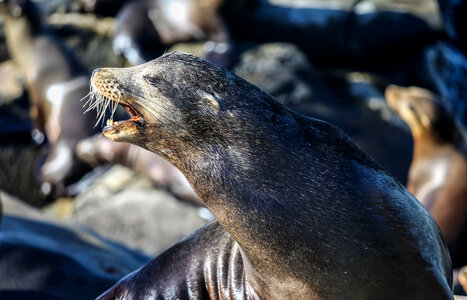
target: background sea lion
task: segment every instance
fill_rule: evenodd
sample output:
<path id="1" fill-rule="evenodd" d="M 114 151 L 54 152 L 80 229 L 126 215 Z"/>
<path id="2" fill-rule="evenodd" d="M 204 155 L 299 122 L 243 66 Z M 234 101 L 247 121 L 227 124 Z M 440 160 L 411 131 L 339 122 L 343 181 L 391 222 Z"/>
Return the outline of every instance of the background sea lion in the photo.
<path id="1" fill-rule="evenodd" d="M 19 66 L 25 78 L 32 109 L 32 116 L 39 131 L 44 132 L 50 145 L 50 149 L 44 164 L 40 167 L 39 176 L 42 181 L 60 186 L 82 174 L 84 168 L 83 164 L 78 162 L 74 154 L 74 147 L 79 140 L 90 135 L 94 131 L 92 121 L 95 115 L 92 113 L 84 116 L 79 112 L 84 112 L 80 99 L 87 95 L 89 78 L 88 73 L 65 45 L 54 36 L 41 21 L 41 16 L 37 7 L 33 2 L 26 0 L 5 0 L 0 3 L 0 10 L 5 24 L 5 33 L 10 54 Z"/>
<path id="2" fill-rule="evenodd" d="M 343 296 L 358 299 L 377 299 L 383 294 L 389 299 L 452 299 L 452 278 L 450 258 L 436 223 L 418 201 L 402 186 L 354 144 L 337 128 L 324 122 L 294 113 L 263 91 L 225 70 L 189 55 L 170 53 L 148 63 L 128 69 L 105 68 L 93 71 L 92 88 L 99 94 L 98 101 L 118 101 L 131 116 L 130 120 L 114 122 L 110 120 L 102 133 L 112 140 L 137 144 L 164 157 L 183 172 L 194 189 L 218 220 L 173 247 L 140 270 L 129 275 L 99 299 L 180 298 L 219 298 L 223 295 L 238 299 L 247 297 L 269 299 L 339 299 Z M 195 242 L 202 246 L 202 250 L 191 248 Z"/>
<path id="3" fill-rule="evenodd" d="M 445 108 L 438 96 L 427 90 L 416 87 L 405 88 L 392 85 L 386 89 L 386 97 L 389 104 L 410 127 L 414 140 L 413 160 L 409 172 L 407 187 L 428 210 L 437 222 L 444 236 L 449 247 L 454 267 L 460 267 L 467 264 L 467 233 L 466 229 L 467 213 L 467 151 L 465 139 L 456 127 L 454 118 Z"/>
<path id="4" fill-rule="evenodd" d="M 155 57 L 160 53 L 164 51 L 166 47 L 161 43 L 160 38 L 149 17 L 149 12 L 153 7 L 154 1 L 142 0 L 129 2 L 121 9 L 116 17 L 116 23 L 115 34 L 113 38 L 113 51 L 117 54 L 122 55 L 133 65 L 137 65 L 145 62 Z"/>
<path id="5" fill-rule="evenodd" d="M 127 4 L 119 13 L 117 17 L 117 26 L 113 46 L 115 52 L 124 54 L 127 59 L 134 65 L 142 63 L 161 55 L 168 47 L 178 42 L 195 41 L 205 42 L 204 46 L 207 59 L 221 65 L 227 65 L 231 62 L 232 46 L 230 34 L 219 12 L 226 3 L 231 7 L 235 7 L 246 2 L 237 0 L 233 5 L 230 1 L 216 0 L 177 0 L 171 1 L 149 0 L 139 0 Z"/>

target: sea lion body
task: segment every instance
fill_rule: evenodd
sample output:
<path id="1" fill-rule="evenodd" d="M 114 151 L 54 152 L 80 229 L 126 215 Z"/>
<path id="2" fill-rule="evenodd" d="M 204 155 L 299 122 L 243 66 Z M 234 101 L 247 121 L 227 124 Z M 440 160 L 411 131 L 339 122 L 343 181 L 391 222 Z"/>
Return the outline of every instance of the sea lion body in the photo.
<path id="1" fill-rule="evenodd" d="M 437 222 L 444 236 L 449 247 L 454 267 L 460 267 L 467 264 L 467 258 L 464 253 L 467 249 L 467 194 L 467 145 L 464 137 L 456 127 L 454 117 L 450 115 L 439 98 L 430 91 L 415 87 L 406 88 L 394 86 L 389 86 L 386 91 L 386 97 L 390 105 L 410 127 L 414 140 L 414 149 L 412 163 L 410 167 L 407 187 L 428 210 Z"/>
<path id="2" fill-rule="evenodd" d="M 143 63 L 162 54 L 168 47 L 178 42 L 195 41 L 206 42 L 204 46 L 207 58 L 221 65 L 227 65 L 230 61 L 232 47 L 228 30 L 219 12 L 225 1 L 219 0 L 177 0 L 171 1 L 149 0 L 140 0 L 127 3 L 117 15 L 117 26 L 113 44 L 114 52 L 123 54 L 129 62 L 135 65 Z M 245 1 L 236 1 L 241 3 Z"/>
<path id="3" fill-rule="evenodd" d="M 401 185 L 335 127 L 325 122 L 303 116 L 288 109 L 262 90 L 225 70 L 189 55 L 170 53 L 148 63 L 128 69 L 99 69 L 92 74 L 92 88 L 101 95 L 119 102 L 134 118 L 126 121 L 110 122 L 103 132 L 105 136 L 115 141 L 134 143 L 164 157 L 184 173 L 196 192 L 216 217 L 224 231 L 220 242 L 223 246 L 226 233 L 236 242 L 218 249 L 202 232 L 209 231 L 211 224 L 175 246 L 146 266 L 112 288 L 102 299 L 132 299 L 134 292 L 154 299 L 172 291 L 183 291 L 179 298 L 203 298 L 207 289 L 211 298 L 225 294 L 228 298 L 279 299 L 339 299 L 346 297 L 357 299 L 452 299 L 452 273 L 449 255 L 437 225 L 422 205 Z M 194 256 L 182 254 L 190 249 L 193 240 L 206 246 Z M 208 270 L 221 261 L 224 268 L 216 268 L 214 275 Z M 217 278 L 216 282 L 209 280 L 209 273 Z M 194 272 L 203 274 L 193 278 L 189 276 Z M 224 250 L 232 256 L 221 255 Z M 235 260 L 233 265 L 225 262 Z"/>
<path id="4" fill-rule="evenodd" d="M 79 112 L 85 112 L 80 101 L 88 93 L 89 75 L 66 46 L 53 35 L 42 23 L 38 9 L 34 3 L 24 0 L 10 0 L 1 4 L 1 10 L 5 20 L 5 32 L 9 51 L 15 61 L 19 66 L 25 77 L 26 85 L 31 103 L 31 114 L 35 122 L 36 129 L 45 133 L 51 148 L 44 164 L 40 167 L 39 176 L 41 180 L 53 184 L 62 185 L 65 180 L 73 177 L 79 172 L 80 166 L 74 157 L 74 148 L 78 140 L 88 136 L 94 131 L 92 121 L 95 116 L 94 112 L 84 116 Z"/>

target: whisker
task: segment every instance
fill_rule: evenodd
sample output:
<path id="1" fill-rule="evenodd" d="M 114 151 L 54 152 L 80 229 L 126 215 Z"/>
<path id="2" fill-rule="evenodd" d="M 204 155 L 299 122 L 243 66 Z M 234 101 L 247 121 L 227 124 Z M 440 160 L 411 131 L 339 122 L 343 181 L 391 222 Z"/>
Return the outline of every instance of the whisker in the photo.
<path id="1" fill-rule="evenodd" d="M 113 100 L 106 97 L 99 93 L 94 86 L 90 84 L 90 92 L 85 96 L 81 100 L 87 99 L 83 107 L 86 107 L 85 113 L 92 110 L 96 110 L 96 118 L 97 120 L 94 126 L 95 128 L 100 122 L 103 127 L 104 123 L 107 109 L 109 109 L 110 113 L 110 119 L 112 121 L 119 104 L 121 100 L 121 95 L 119 94 L 117 100 Z"/>
<path id="2" fill-rule="evenodd" d="M 95 109 L 96 111 L 96 117 L 97 121 L 94 126 L 95 127 L 99 124 L 102 119 L 102 126 L 104 121 L 106 109 L 108 108 L 110 103 L 112 102 L 111 100 L 104 97 L 98 93 L 92 85 L 90 85 L 90 92 L 84 97 L 81 100 L 88 98 L 86 102 L 83 106 L 88 108 L 85 111 L 85 113 Z"/>
<path id="3" fill-rule="evenodd" d="M 87 98 L 90 97 L 90 96 L 92 93 L 90 90 L 84 97 L 79 100 L 82 101 Z"/>
<path id="4" fill-rule="evenodd" d="M 106 102 L 102 105 L 99 117 L 97 123 L 99 123 L 102 119 L 102 126 L 104 125 L 105 115 L 105 113 L 107 109 L 112 101 L 110 99 L 104 98 L 104 102 Z"/>
<path id="5" fill-rule="evenodd" d="M 119 97 L 117 101 L 118 102 L 112 101 L 111 106 L 111 113 L 110 120 L 114 121 L 113 120 L 113 118 L 116 111 L 118 107 L 118 105 L 121 99 L 121 95 L 119 93 Z"/>

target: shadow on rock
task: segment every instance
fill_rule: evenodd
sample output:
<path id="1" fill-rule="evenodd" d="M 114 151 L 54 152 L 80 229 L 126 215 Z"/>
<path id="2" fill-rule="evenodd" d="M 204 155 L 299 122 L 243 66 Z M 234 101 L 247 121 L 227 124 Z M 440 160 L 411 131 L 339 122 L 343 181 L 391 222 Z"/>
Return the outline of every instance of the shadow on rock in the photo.
<path id="1" fill-rule="evenodd" d="M 2 221 L 0 236 L 0 295 L 2 299 L 92 299 L 112 285 L 122 276 L 139 267 L 149 259 L 144 255 L 103 239 L 85 229 L 51 222 L 39 212 L 25 206 L 2 194 L 2 200 L 5 212 Z"/>

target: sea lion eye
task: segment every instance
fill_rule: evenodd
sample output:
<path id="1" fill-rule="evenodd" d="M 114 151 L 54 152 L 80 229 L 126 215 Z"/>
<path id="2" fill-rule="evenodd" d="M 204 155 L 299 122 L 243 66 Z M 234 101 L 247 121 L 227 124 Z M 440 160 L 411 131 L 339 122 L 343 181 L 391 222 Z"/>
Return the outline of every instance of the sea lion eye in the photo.
<path id="1" fill-rule="evenodd" d="M 154 86 L 160 83 L 161 79 L 161 78 L 153 76 L 147 75 L 143 77 L 145 78 L 145 80 L 150 84 Z"/>

